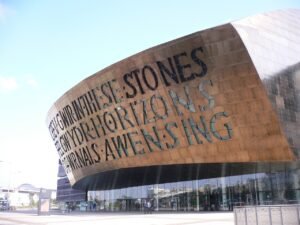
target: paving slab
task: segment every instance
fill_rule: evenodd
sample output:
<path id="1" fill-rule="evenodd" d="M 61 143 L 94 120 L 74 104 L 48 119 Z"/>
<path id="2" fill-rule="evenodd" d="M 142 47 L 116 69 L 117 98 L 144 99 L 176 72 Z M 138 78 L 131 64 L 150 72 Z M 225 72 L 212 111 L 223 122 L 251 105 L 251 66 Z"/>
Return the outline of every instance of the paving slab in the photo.
<path id="1" fill-rule="evenodd" d="M 95 225 L 93 224 L 109 225 L 178 225 L 234 225 L 234 218 L 233 213 L 153 213 L 151 214 L 131 213 L 77 213 L 61 214 L 39 215 L 37 213 L 29 212 L 0 212 L 0 225 L 71 225 Z"/>

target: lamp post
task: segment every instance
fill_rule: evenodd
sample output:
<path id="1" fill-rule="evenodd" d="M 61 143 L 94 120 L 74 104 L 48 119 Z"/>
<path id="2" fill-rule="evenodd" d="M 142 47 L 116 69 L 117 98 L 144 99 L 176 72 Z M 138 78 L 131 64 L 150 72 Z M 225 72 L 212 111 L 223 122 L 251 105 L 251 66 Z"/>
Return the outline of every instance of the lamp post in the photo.
<path id="1" fill-rule="evenodd" d="M 10 197 L 11 175 L 10 177 L 11 169 L 10 162 L 5 161 L 1 160 L 0 159 L 0 164 L 3 164 L 3 172 L 1 170 L 1 176 L 3 180 L 1 180 L 2 185 L 4 185 L 4 186 L 3 190 L 5 187 L 7 191 L 6 190 L 7 194 L 6 193 L 5 198 L 9 201 L 10 201 Z M 8 173 L 4 172 L 5 171 L 7 171 L 7 168 L 4 167 L 6 167 L 5 164 L 9 165 L 8 171 L 9 171 Z"/>
<path id="2" fill-rule="evenodd" d="M 0 160 L 0 163 L 5 164 L 7 164 L 8 165 L 8 173 L 6 173 L 8 177 L 7 176 L 7 180 L 6 181 L 4 177 L 4 182 L 6 182 L 6 186 L 8 194 L 11 192 L 14 192 L 15 187 L 14 186 L 14 180 L 15 176 L 14 172 L 18 173 L 21 171 L 14 171 L 13 164 L 12 162 Z M 4 166 L 3 166 L 4 168 L 6 167 Z M 7 170 L 3 170 L 6 171 L 7 171 Z M 8 186 L 7 184 L 8 182 Z"/>
<path id="3" fill-rule="evenodd" d="M 6 169 L 4 165 L 3 167 L 3 171 L 6 171 L 2 174 L 6 174 L 7 175 L 7 179 L 3 178 L 5 179 L 3 180 L 5 183 L 7 191 L 7 195 L 6 199 L 8 200 L 11 209 L 14 209 L 18 203 L 18 201 L 16 195 L 16 190 L 15 183 L 16 175 L 21 172 L 19 170 L 15 170 L 14 166 L 12 162 L 0 160 L 0 164 L 7 164 L 7 168 Z M 7 170 L 9 172 L 6 172 Z M 0 176 L 3 177 L 5 176 Z"/>
<path id="4" fill-rule="evenodd" d="M 1 195 L 2 197 L 3 188 L 1 187 L 2 185 L 2 180 L 0 184 L 1 190 Z M 3 163 L 2 159 L 1 161 L 0 159 L 0 164 Z M 1 168 L 1 164 L 0 167 Z M 1 170 L 0 171 L 1 173 Z M 0 175 L 1 175 L 1 174 L 0 173 Z"/>
<path id="5" fill-rule="evenodd" d="M 10 192 L 11 184 L 11 163 L 7 161 L 0 160 L 0 163 L 4 164 L 3 167 L 3 171 L 7 171 L 7 168 L 5 168 L 5 164 L 6 164 L 10 165 L 8 167 L 8 172 L 7 174 L 6 172 L 2 174 L 5 175 L 6 173 L 6 176 L 2 176 L 4 179 L 2 181 L 5 186 L 7 190 L 7 192 Z"/>

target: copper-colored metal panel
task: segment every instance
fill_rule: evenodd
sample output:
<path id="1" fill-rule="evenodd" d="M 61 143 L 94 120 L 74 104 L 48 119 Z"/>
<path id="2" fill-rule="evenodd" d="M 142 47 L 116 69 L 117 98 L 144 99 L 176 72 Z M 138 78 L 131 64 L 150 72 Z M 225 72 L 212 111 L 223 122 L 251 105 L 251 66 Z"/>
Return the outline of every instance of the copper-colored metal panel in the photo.
<path id="1" fill-rule="evenodd" d="M 239 162 L 272 161 L 287 161 L 295 158 L 283 133 L 276 113 L 272 106 L 259 75 L 240 37 L 231 24 L 221 26 L 196 33 L 147 50 L 115 64 L 89 77 L 71 89 L 57 101 L 49 111 L 47 122 L 50 133 L 71 184 L 74 184 L 83 178 L 101 172 L 129 168 L 163 165 L 206 163 Z"/>

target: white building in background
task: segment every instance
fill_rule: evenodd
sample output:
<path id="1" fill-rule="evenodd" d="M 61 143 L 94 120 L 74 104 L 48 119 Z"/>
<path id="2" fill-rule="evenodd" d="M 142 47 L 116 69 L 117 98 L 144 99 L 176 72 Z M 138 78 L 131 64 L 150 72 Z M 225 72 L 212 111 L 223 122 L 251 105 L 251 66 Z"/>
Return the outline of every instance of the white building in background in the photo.
<path id="1" fill-rule="evenodd" d="M 16 188 L 6 188 L 0 187 L 0 200 L 8 200 L 10 207 L 18 208 L 19 207 L 36 207 L 39 200 L 40 190 L 40 188 L 36 188 L 36 187 L 30 184 L 22 184 Z M 56 190 L 51 190 L 52 192 L 51 198 L 52 200 L 56 199 Z"/>

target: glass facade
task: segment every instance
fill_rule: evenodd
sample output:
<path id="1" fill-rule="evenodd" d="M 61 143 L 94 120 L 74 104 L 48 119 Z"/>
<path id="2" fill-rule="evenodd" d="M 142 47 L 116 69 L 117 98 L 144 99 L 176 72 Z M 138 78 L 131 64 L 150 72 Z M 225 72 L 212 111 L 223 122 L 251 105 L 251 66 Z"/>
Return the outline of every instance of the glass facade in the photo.
<path id="1" fill-rule="evenodd" d="M 300 202 L 300 169 L 277 171 L 273 172 L 271 168 L 267 173 L 257 173 L 206 179 L 147 185 L 110 190 L 94 191 L 88 191 L 88 209 L 96 211 L 143 211 L 145 203 L 150 201 L 154 211 L 229 211 L 233 209 L 233 206 L 277 204 L 291 204 Z"/>
<path id="2" fill-rule="evenodd" d="M 81 205 L 84 204 L 85 206 L 86 198 L 86 192 L 81 190 L 76 190 L 72 188 L 70 183 L 63 168 L 61 164 L 61 162 L 59 162 L 58 172 L 57 187 L 57 193 L 56 200 L 57 200 L 59 204 L 59 208 L 64 211 L 71 210 L 75 210 L 79 209 L 82 210 L 82 209 Z"/>

